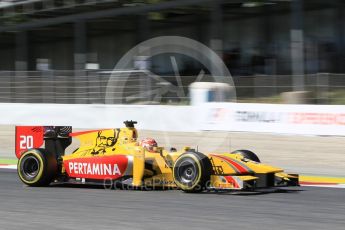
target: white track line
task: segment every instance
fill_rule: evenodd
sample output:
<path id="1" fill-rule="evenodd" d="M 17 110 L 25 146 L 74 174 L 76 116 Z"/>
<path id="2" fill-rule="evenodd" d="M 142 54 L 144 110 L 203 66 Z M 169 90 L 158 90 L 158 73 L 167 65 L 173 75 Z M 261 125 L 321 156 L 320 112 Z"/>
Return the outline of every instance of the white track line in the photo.
<path id="1" fill-rule="evenodd" d="M 319 184 L 321 185 L 316 184 L 304 185 L 303 184 L 300 186 L 305 187 L 316 187 L 331 188 L 345 188 L 345 184 L 330 185 L 326 185 L 322 184 L 323 185 Z"/>
<path id="2" fill-rule="evenodd" d="M 16 170 L 17 169 L 17 165 L 0 165 L 0 169 L 12 169 Z"/>

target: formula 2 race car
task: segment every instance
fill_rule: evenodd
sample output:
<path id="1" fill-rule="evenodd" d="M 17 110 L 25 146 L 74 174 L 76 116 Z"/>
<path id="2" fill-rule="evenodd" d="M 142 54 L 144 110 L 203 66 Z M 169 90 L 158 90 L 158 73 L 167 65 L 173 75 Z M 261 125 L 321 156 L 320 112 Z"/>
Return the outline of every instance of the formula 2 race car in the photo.
<path id="1" fill-rule="evenodd" d="M 152 189 L 159 188 L 176 188 L 188 192 L 200 192 L 206 190 L 254 190 L 260 188 L 264 188 L 299 185 L 298 175 L 284 173 L 282 169 L 260 163 L 259 159 L 253 152 L 246 150 L 240 150 L 229 153 L 211 153 L 205 154 L 188 147 L 178 151 L 174 149 L 168 151 L 154 143 L 150 146 L 138 142 L 138 136 L 134 121 L 125 121 L 126 128 L 88 131 L 72 133 L 72 127 L 60 126 L 16 126 L 16 154 L 19 159 L 17 169 L 20 180 L 28 186 L 47 186 L 52 183 L 98 183 L 102 184 L 110 182 L 128 186 L 125 188 L 148 188 Z M 80 143 L 79 147 L 73 153 L 65 155 L 65 150 L 72 142 L 72 138 L 78 139 Z"/>

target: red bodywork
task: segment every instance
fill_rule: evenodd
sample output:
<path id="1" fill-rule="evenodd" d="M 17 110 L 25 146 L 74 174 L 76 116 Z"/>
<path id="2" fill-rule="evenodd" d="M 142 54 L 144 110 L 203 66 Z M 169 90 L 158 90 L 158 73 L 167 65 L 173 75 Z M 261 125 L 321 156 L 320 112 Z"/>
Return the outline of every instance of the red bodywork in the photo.
<path id="1" fill-rule="evenodd" d="M 66 172 L 69 177 L 76 178 L 101 179 L 117 179 L 123 176 L 127 168 L 128 164 L 128 157 L 124 155 L 118 155 L 114 156 L 103 156 L 99 157 L 77 158 L 66 160 L 63 162 Z"/>
<path id="2" fill-rule="evenodd" d="M 44 126 L 16 126 L 15 133 L 16 133 L 15 146 L 15 153 L 18 159 L 20 158 L 21 154 L 25 151 L 29 149 L 35 148 L 39 148 L 43 145 L 44 141 Z"/>

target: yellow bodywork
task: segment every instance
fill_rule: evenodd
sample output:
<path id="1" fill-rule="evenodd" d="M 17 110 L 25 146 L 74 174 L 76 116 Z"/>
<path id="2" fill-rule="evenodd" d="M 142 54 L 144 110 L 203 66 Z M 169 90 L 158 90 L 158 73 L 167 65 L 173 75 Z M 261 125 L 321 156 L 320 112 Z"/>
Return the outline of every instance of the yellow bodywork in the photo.
<path id="1" fill-rule="evenodd" d="M 176 187 L 173 177 L 173 165 L 177 158 L 186 152 L 191 150 L 188 146 L 178 151 L 171 152 L 159 147 L 155 148 L 152 152 L 148 151 L 139 145 L 137 130 L 133 127 L 125 127 L 127 128 L 115 129 L 98 130 L 76 133 L 72 133 L 71 136 L 79 140 L 81 146 L 71 154 L 63 156 L 63 161 L 67 161 L 75 159 L 86 158 L 92 161 L 100 157 L 109 156 L 124 155 L 131 159 L 126 171 L 126 176 L 132 177 L 132 186 L 169 187 Z M 239 154 L 229 153 L 216 154 L 210 153 L 206 155 L 212 164 L 211 181 L 212 186 L 209 188 L 222 189 L 239 189 L 243 188 L 243 183 L 258 179 L 255 174 L 275 173 L 282 178 L 289 178 L 288 174 L 283 173 L 282 169 L 248 160 Z M 66 172 L 65 167 L 62 165 L 62 173 Z"/>

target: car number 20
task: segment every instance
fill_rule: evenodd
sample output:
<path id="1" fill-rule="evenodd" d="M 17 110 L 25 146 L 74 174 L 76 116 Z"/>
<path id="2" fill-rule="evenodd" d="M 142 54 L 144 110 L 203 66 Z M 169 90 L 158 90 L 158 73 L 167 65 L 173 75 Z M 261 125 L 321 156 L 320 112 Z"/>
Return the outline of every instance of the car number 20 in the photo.
<path id="1" fill-rule="evenodd" d="M 33 136 L 29 136 L 21 135 L 20 138 L 20 149 L 29 149 L 33 148 Z"/>

